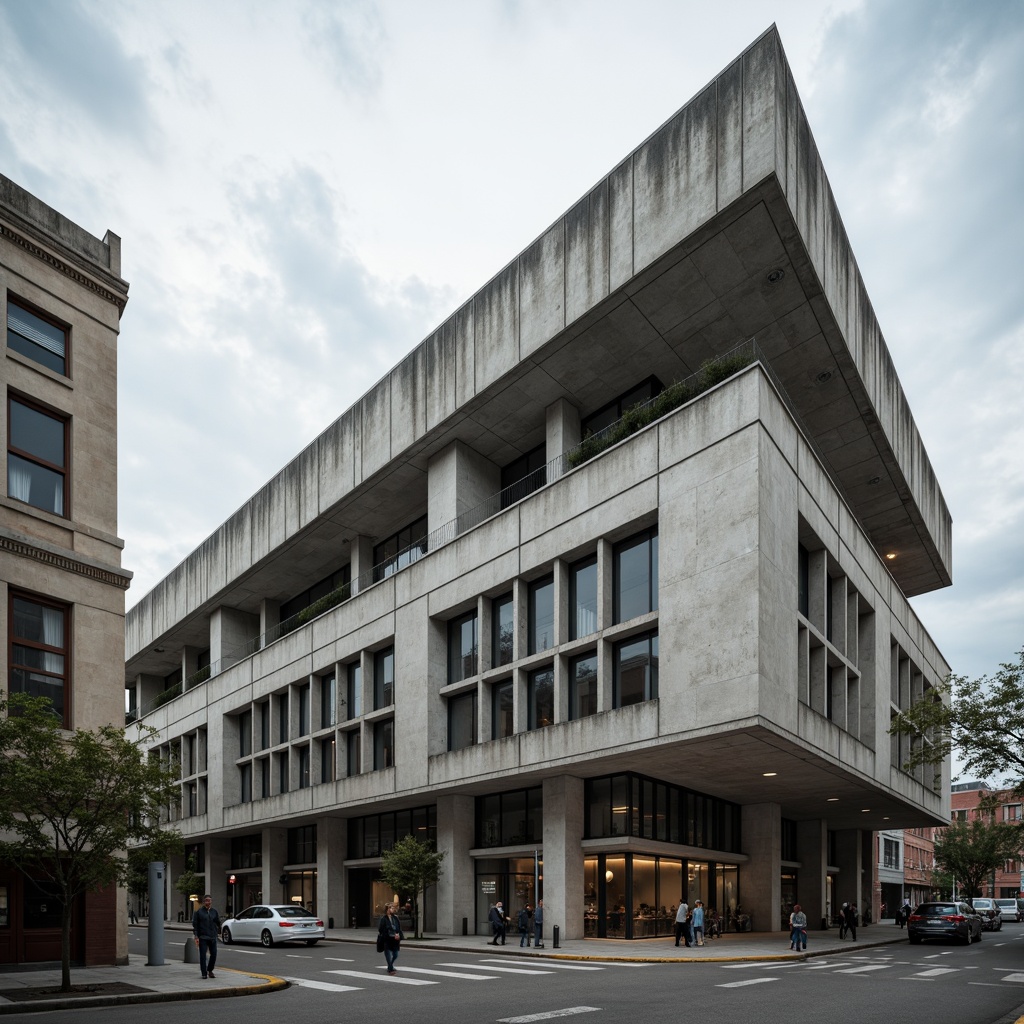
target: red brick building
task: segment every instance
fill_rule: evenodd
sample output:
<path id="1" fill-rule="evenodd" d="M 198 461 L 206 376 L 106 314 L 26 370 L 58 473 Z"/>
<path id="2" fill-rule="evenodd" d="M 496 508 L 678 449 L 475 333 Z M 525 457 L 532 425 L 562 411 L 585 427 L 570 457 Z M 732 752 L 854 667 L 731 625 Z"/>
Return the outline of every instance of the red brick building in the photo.
<path id="1" fill-rule="evenodd" d="M 951 785 L 951 820 L 971 821 L 978 815 L 978 806 L 983 797 L 995 797 L 997 804 L 996 820 L 1000 822 L 1021 821 L 1024 800 L 1010 790 L 995 790 L 984 782 L 973 781 Z M 1022 881 L 1022 860 L 1012 859 L 1004 862 L 1001 870 L 997 870 L 981 887 L 981 892 L 972 894 L 996 898 L 1016 898 L 1024 888 Z"/>

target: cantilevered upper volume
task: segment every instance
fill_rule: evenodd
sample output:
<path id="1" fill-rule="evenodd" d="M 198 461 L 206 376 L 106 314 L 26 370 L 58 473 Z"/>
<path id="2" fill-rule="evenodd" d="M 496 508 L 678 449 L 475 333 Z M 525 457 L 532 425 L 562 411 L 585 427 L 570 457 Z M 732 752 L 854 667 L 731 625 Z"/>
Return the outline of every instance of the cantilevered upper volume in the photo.
<path id="1" fill-rule="evenodd" d="M 307 587 L 315 566 L 335 563 L 357 536 L 384 537 L 427 510 L 431 531 L 464 510 L 464 495 L 451 507 L 427 485 L 431 459 L 456 441 L 496 468 L 546 442 L 545 410 L 561 398 L 586 414 L 619 395 L 629 381 L 654 376 L 666 383 L 689 375 L 708 359 L 754 337 L 790 407 L 854 516 L 868 535 L 906 597 L 951 583 L 951 519 L 874 313 L 826 178 L 777 32 L 773 26 L 472 297 L 241 508 L 133 609 L 129 617 L 128 660 L 171 632 L 182 642 L 206 647 L 203 613 L 224 604 L 254 616 L 267 594 L 285 598 Z M 288 544 L 289 560 L 271 557 Z"/>

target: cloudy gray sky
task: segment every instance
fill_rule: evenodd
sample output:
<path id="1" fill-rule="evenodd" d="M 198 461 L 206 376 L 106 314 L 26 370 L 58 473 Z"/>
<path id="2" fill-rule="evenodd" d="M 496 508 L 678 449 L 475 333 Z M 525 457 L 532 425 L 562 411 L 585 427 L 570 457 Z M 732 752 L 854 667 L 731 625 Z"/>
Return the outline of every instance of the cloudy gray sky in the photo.
<path id="1" fill-rule="evenodd" d="M 0 0 L 0 171 L 100 237 L 108 227 L 123 236 L 123 272 L 132 285 L 120 341 L 120 526 L 133 603 L 400 358 L 775 21 L 864 277 L 954 519 L 954 587 L 913 603 L 956 671 L 976 676 L 1010 659 L 1024 643 L 1024 8 L 1018 0 L 872 0 L 699 3 L 686 0 L 249 0 Z"/>

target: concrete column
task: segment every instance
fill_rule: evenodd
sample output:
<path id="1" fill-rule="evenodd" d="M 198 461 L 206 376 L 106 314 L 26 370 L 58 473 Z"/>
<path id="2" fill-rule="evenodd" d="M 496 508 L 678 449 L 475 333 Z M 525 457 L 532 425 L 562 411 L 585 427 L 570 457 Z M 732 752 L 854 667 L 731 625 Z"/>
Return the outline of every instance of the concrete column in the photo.
<path id="1" fill-rule="evenodd" d="M 165 689 L 164 678 L 156 675 L 138 674 L 136 678 L 138 709 L 141 714 L 152 700 Z"/>
<path id="2" fill-rule="evenodd" d="M 584 830 L 584 785 L 581 778 L 565 775 L 545 779 L 543 783 L 543 882 L 540 895 L 545 901 L 544 943 L 550 947 L 553 927 L 558 924 L 563 939 L 582 938 L 584 925 L 584 866 L 581 846 Z"/>
<path id="3" fill-rule="evenodd" d="M 221 917 L 226 917 L 229 898 L 230 894 L 228 880 L 232 866 L 230 861 L 231 843 L 229 839 L 220 839 L 211 837 L 206 840 L 205 859 L 205 891 L 213 896 L 214 904 L 221 912 Z M 235 913 L 244 908 L 244 895 L 239 895 L 238 899 L 243 901 L 242 905 L 232 908 Z M 201 898 L 204 893 L 197 893 Z"/>
<path id="4" fill-rule="evenodd" d="M 347 899 L 346 873 L 343 865 L 347 852 L 347 820 L 334 817 L 322 817 L 317 822 L 317 900 L 316 911 L 328 927 L 328 918 L 333 918 L 335 927 L 344 927 L 348 924 L 346 915 Z"/>
<path id="5" fill-rule="evenodd" d="M 807 917 L 809 929 L 818 929 L 825 914 L 827 863 L 827 823 L 822 819 L 797 822 L 797 848 L 801 863 L 798 880 L 798 899 Z"/>
<path id="6" fill-rule="evenodd" d="M 198 660 L 199 648 L 191 646 L 184 646 L 182 653 L 183 689 L 187 687 L 188 680 L 198 672 Z"/>
<path id="7" fill-rule="evenodd" d="M 266 637 L 267 633 L 275 629 L 280 623 L 280 602 L 268 599 L 263 599 L 260 604 L 260 620 L 259 631 L 261 636 Z"/>
<path id="8" fill-rule="evenodd" d="M 283 867 L 287 860 L 287 830 L 279 827 L 268 827 L 262 831 L 262 878 L 263 898 L 268 903 L 277 903 L 284 900 L 285 888 L 279 880 L 283 873 Z"/>
<path id="9" fill-rule="evenodd" d="M 455 520 L 464 513 L 476 508 L 499 493 L 501 488 L 501 469 L 457 439 L 429 460 L 428 467 L 428 530 L 432 532 Z M 454 528 L 451 537 L 455 537 Z"/>
<path id="10" fill-rule="evenodd" d="M 835 885 L 836 910 L 845 902 L 855 901 L 862 913 L 864 909 L 861 888 L 862 869 L 864 864 L 861 830 L 853 829 L 835 832 L 835 846 L 836 866 L 839 870 Z"/>
<path id="11" fill-rule="evenodd" d="M 356 536 L 351 543 L 351 570 L 352 594 L 358 593 L 360 589 L 359 578 L 373 569 L 373 539 L 366 536 Z"/>
<path id="12" fill-rule="evenodd" d="M 440 934 L 462 935 L 462 918 L 467 920 L 471 935 L 474 919 L 475 869 L 469 852 L 473 845 L 475 812 L 474 797 L 455 795 L 438 795 L 437 800 L 437 850 L 445 854 L 437 887 L 437 929 Z"/>
<path id="13" fill-rule="evenodd" d="M 758 931 L 777 931 L 780 927 L 781 904 L 780 893 L 781 859 L 781 810 L 778 804 L 769 803 L 742 806 L 741 821 L 744 852 L 750 857 L 750 861 L 740 867 L 740 889 L 741 903 L 746 912 L 752 915 L 754 929 Z"/>
<path id="14" fill-rule="evenodd" d="M 214 672 L 221 671 L 240 660 L 246 649 L 246 645 L 259 633 L 259 621 L 257 617 L 227 606 L 221 606 L 212 612 L 210 619 L 210 647 L 211 667 Z"/>
<path id="15" fill-rule="evenodd" d="M 581 441 L 580 410 L 562 397 L 546 408 L 546 460 L 549 464 Z M 556 468 L 549 472 L 549 484 L 558 470 Z"/>

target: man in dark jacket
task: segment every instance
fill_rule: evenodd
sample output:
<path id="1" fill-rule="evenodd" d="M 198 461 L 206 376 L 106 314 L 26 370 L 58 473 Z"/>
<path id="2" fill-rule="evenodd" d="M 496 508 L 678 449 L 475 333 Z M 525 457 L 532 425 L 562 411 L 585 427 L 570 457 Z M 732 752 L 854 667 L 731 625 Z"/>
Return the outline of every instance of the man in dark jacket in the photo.
<path id="1" fill-rule="evenodd" d="M 489 918 L 494 936 L 490 944 L 497 945 L 499 938 L 502 945 L 504 945 L 506 940 L 505 923 L 505 917 L 502 902 L 498 901 L 491 909 L 489 913 Z"/>
<path id="2" fill-rule="evenodd" d="M 199 951 L 201 974 L 203 978 L 215 978 L 214 969 L 217 957 L 217 941 L 220 931 L 221 924 L 218 912 L 212 906 L 212 895 L 206 894 L 203 898 L 202 906 L 196 910 L 192 920 L 195 941 Z"/>

